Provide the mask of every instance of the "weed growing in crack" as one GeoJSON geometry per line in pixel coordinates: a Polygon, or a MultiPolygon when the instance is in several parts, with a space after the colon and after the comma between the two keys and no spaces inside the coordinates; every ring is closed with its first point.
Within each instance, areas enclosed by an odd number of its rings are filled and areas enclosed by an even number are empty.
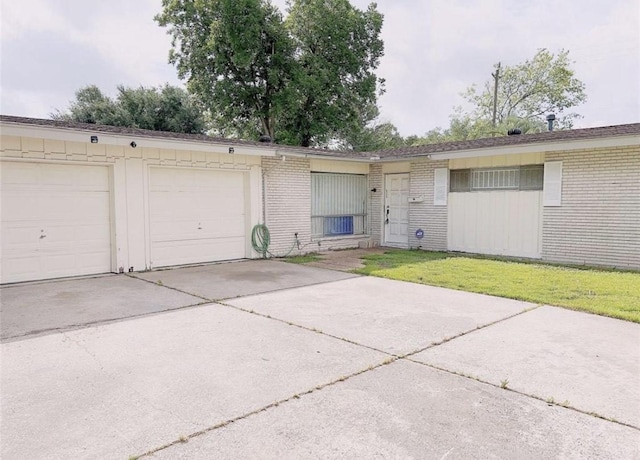
{"type": "Polygon", "coordinates": [[[501,381],[500,386],[503,389],[507,389],[508,387],[508,383],[509,383],[508,379],[505,379],[501,381]]]}

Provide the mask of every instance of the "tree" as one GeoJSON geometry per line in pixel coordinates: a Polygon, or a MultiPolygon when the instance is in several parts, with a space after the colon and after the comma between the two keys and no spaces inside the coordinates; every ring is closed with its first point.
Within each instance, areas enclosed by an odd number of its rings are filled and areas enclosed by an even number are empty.
{"type": "Polygon", "coordinates": [[[485,82],[482,93],[473,84],[462,95],[473,108],[466,112],[460,107],[456,107],[450,118],[450,125],[447,129],[436,128],[426,133],[423,137],[413,138],[407,141],[412,145],[472,139],[507,134],[508,130],[518,128],[524,133],[545,131],[546,127],[545,119],[547,114],[554,113],[556,117],[555,125],[557,129],[571,129],[574,121],[581,116],[568,110],[586,101],[585,85],[575,77],[574,71],[570,67],[567,51],[562,50],[556,55],[545,49],[540,49],[532,59],[511,67],[507,66],[500,69],[497,98],[496,127],[492,122],[494,97],[494,80],[485,82]]]}
{"type": "Polygon", "coordinates": [[[297,61],[296,74],[293,80],[294,98],[291,108],[287,110],[283,128],[287,135],[289,143],[305,146],[326,142],[330,138],[344,138],[356,133],[377,116],[377,96],[382,90],[384,81],[377,78],[374,72],[383,53],[383,41],[379,38],[384,17],[377,10],[374,2],[364,12],[353,7],[348,0],[297,0],[290,3],[286,25],[296,45],[297,61]]]}
{"type": "Polygon", "coordinates": [[[118,126],[122,126],[153,130],[186,133],[204,133],[206,125],[202,107],[183,89],[168,85],[156,88],[129,88],[122,86],[118,86],[116,99],[109,98],[95,85],[80,88],[76,93],[76,99],[70,105],[67,111],[58,110],[51,115],[52,119],[118,126]]]}
{"type": "Polygon", "coordinates": [[[169,55],[169,61],[177,66],[179,78],[186,79],[189,91],[198,96],[216,121],[215,125],[223,132],[235,131],[240,134],[255,131],[275,137],[275,121],[285,107],[293,63],[293,44],[284,27],[282,16],[278,9],[265,0],[163,0],[163,11],[155,19],[161,26],[169,28],[168,32],[172,35],[172,48],[169,55]]]}
{"type": "Polygon", "coordinates": [[[398,131],[396,126],[389,122],[383,122],[385,123],[373,124],[365,127],[359,131],[351,133],[342,140],[338,147],[343,150],[349,150],[369,152],[379,150],[398,148],[406,145],[404,139],[398,131]]]}
{"type": "Polygon", "coordinates": [[[215,120],[219,131],[228,135],[234,133],[239,136],[266,134],[277,142],[302,146],[319,145],[362,126],[373,117],[367,118],[376,102],[378,80],[373,73],[383,52],[382,42],[379,38],[383,18],[372,4],[366,12],[359,11],[346,0],[293,0],[289,2],[289,16],[285,21],[280,11],[267,0],[163,0],[163,9],[155,20],[173,36],[169,60],[177,66],[179,77],[186,79],[188,89],[200,98],[215,120]]]}
{"type": "MultiPolygon", "coordinates": [[[[497,125],[503,124],[511,119],[532,120],[543,120],[548,113],[556,114],[556,123],[559,128],[571,128],[574,120],[580,117],[577,113],[567,113],[568,110],[586,101],[585,85],[575,77],[568,58],[569,51],[562,50],[556,55],[545,49],[539,49],[533,58],[515,66],[503,68],[498,82],[497,105],[497,125]]],[[[493,82],[487,81],[482,92],[478,93],[475,85],[468,88],[463,97],[474,106],[473,119],[492,119],[494,95],[493,82]]]]}

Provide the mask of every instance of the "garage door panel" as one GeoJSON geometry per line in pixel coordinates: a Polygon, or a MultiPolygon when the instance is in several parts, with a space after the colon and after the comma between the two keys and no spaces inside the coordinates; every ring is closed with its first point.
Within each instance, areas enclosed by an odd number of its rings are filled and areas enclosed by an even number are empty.
{"type": "Polygon", "coordinates": [[[2,170],[2,274],[0,278],[2,283],[109,272],[111,268],[111,236],[110,211],[109,171],[107,167],[37,163],[21,163],[3,162],[0,166],[2,170]]]}
{"type": "Polygon", "coordinates": [[[19,256],[8,259],[5,254],[3,258],[1,266],[2,280],[10,276],[12,277],[6,282],[33,280],[38,278],[40,271],[39,269],[40,265],[40,257],[36,256],[19,256]]]}
{"type": "Polygon", "coordinates": [[[187,264],[219,260],[228,260],[240,258],[244,256],[238,256],[239,253],[244,254],[245,241],[244,237],[223,238],[204,240],[190,240],[163,242],[156,243],[154,251],[156,260],[160,260],[162,265],[154,264],[158,266],[182,265],[187,264]]]}
{"type": "Polygon", "coordinates": [[[150,173],[150,191],[149,198],[151,253],[151,265],[155,267],[234,259],[245,257],[246,242],[245,189],[244,173],[237,171],[207,170],[172,168],[151,168],[150,173]]]}
{"type": "Polygon", "coordinates": [[[37,220],[37,215],[32,211],[38,207],[38,197],[31,193],[22,193],[7,189],[10,184],[2,181],[2,223],[21,221],[28,221],[37,220]]]}

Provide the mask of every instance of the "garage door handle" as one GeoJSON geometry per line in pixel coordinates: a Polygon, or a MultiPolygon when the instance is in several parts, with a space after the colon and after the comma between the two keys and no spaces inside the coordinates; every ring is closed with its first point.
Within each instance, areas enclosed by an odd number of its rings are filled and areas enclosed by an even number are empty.
{"type": "Polygon", "coordinates": [[[42,234],[41,234],[39,238],[41,239],[46,238],[46,235],[42,234]]]}

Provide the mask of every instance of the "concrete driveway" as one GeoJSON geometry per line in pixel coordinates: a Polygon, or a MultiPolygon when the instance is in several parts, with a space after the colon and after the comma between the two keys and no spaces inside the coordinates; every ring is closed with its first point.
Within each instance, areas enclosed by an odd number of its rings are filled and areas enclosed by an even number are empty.
{"type": "Polygon", "coordinates": [[[551,307],[271,261],[247,261],[146,273],[11,286],[2,289],[1,452],[2,459],[45,458],[324,458],[640,458],[640,325],[551,307]]]}

